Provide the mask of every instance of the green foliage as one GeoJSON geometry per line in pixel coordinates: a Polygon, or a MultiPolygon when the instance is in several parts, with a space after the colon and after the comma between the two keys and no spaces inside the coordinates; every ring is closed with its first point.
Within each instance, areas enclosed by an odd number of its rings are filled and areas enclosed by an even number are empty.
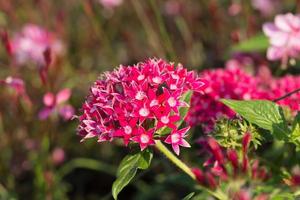
{"type": "Polygon", "coordinates": [[[263,33],[260,33],[255,36],[243,41],[236,45],[232,47],[232,51],[245,52],[264,51],[268,48],[269,44],[268,39],[263,33]]]}
{"type": "Polygon", "coordinates": [[[218,141],[220,145],[226,148],[236,149],[241,147],[241,141],[243,136],[246,132],[250,132],[252,137],[251,141],[256,149],[261,143],[262,137],[254,126],[250,124],[245,121],[242,121],[238,119],[234,119],[222,118],[221,119],[217,121],[215,128],[212,134],[213,135],[215,136],[218,141]]]}
{"type": "Polygon", "coordinates": [[[290,140],[296,145],[298,152],[300,149],[300,113],[299,111],[293,122],[292,127],[291,133],[290,136],[290,140]]]}
{"type": "Polygon", "coordinates": [[[195,194],[195,192],[193,192],[189,194],[182,199],[183,200],[190,200],[195,194]]]}
{"type": "Polygon", "coordinates": [[[135,154],[127,155],[122,161],[119,166],[117,173],[117,178],[114,182],[112,188],[112,194],[115,200],[119,194],[125,186],[129,184],[136,174],[138,169],[142,169],[144,170],[148,168],[150,166],[153,155],[151,151],[147,149],[147,150],[142,151],[135,154]]]}
{"type": "Polygon", "coordinates": [[[243,117],[244,118],[251,123],[255,124],[259,127],[270,131],[275,138],[281,140],[288,140],[288,136],[289,130],[281,108],[281,107],[271,101],[261,100],[242,101],[236,100],[229,100],[223,99],[221,101],[243,117]]]}

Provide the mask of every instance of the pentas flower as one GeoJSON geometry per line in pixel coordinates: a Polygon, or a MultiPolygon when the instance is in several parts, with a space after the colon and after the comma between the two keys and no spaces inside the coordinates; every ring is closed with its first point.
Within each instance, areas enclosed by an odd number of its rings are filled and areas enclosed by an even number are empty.
{"type": "Polygon", "coordinates": [[[22,30],[14,35],[10,42],[11,48],[11,52],[14,57],[17,64],[24,64],[28,62],[32,62],[36,63],[40,66],[46,65],[45,55],[44,55],[47,50],[51,52],[55,56],[61,55],[64,50],[63,45],[61,41],[57,39],[53,33],[49,32],[41,27],[33,24],[26,24],[22,29],[22,30]]]}
{"type": "Polygon", "coordinates": [[[64,120],[68,120],[72,118],[74,114],[74,108],[69,104],[64,103],[67,102],[71,95],[71,90],[69,89],[61,89],[56,95],[53,93],[49,92],[45,94],[43,98],[44,108],[41,109],[38,115],[38,116],[40,120],[44,120],[51,116],[53,113],[57,112],[64,120]]]}
{"type": "MultiPolygon", "coordinates": [[[[269,93],[269,99],[273,100],[283,96],[290,92],[291,92],[299,88],[300,88],[300,76],[286,75],[286,76],[276,79],[273,80],[269,85],[270,92],[269,93]]],[[[288,107],[292,110],[295,115],[299,110],[300,112],[300,94],[299,92],[292,95],[277,102],[279,105],[288,107]]]]}
{"type": "Polygon", "coordinates": [[[280,14],[275,17],[274,23],[265,23],[263,26],[263,30],[266,35],[269,39],[271,45],[268,49],[267,54],[267,58],[270,60],[281,60],[286,62],[288,58],[297,58],[300,54],[300,15],[294,15],[291,13],[286,14],[280,14]]]}
{"type": "Polygon", "coordinates": [[[258,87],[259,80],[254,77],[248,74],[241,69],[233,67],[235,68],[223,69],[216,69],[203,71],[201,75],[204,79],[208,81],[207,87],[205,88],[203,93],[195,93],[192,97],[191,104],[191,108],[187,117],[187,122],[192,126],[202,124],[205,132],[209,132],[213,127],[216,119],[221,116],[233,117],[236,114],[230,109],[219,101],[221,98],[242,100],[259,99],[266,97],[265,91],[258,87]]]}
{"type": "Polygon", "coordinates": [[[180,152],[180,150],[179,146],[188,147],[190,147],[189,143],[183,138],[187,135],[186,134],[190,128],[191,127],[187,127],[180,130],[172,131],[170,135],[168,135],[168,136],[165,140],[166,143],[171,144],[174,151],[178,156],[180,152]]]}
{"type": "Polygon", "coordinates": [[[171,144],[176,154],[180,154],[179,146],[190,147],[184,138],[189,128],[178,129],[180,118],[179,109],[189,105],[180,99],[187,91],[202,91],[205,84],[203,80],[199,79],[193,71],[189,71],[180,64],[176,66],[161,59],[150,59],[132,66],[121,66],[117,69],[111,72],[104,73],[94,84],[90,89],[90,93],[82,107],[82,114],[79,118],[80,122],[78,129],[79,133],[84,139],[96,137],[99,142],[106,141],[111,141],[118,138],[122,139],[127,146],[130,142],[140,144],[141,151],[154,144],[156,139],[160,139],[169,144],[171,144]],[[166,135],[160,135],[159,132],[165,128],[169,128],[171,132],[166,135]]]}

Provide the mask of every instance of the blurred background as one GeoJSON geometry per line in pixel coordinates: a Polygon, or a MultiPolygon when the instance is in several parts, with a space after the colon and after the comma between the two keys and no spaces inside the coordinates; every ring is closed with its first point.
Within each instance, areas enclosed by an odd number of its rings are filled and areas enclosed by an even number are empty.
{"type": "MultiPolygon", "coordinates": [[[[111,199],[111,186],[115,178],[115,171],[120,161],[128,151],[122,144],[113,145],[105,143],[98,144],[94,139],[80,144],[80,139],[76,134],[77,120],[70,120],[72,113],[78,114],[91,85],[103,71],[110,70],[120,64],[129,65],[149,58],[158,57],[174,62],[179,62],[189,69],[201,70],[211,68],[223,68],[227,61],[242,53],[250,56],[252,64],[267,62],[265,57],[268,41],[262,33],[262,24],[267,21],[273,21],[275,14],[290,12],[297,13],[300,8],[300,1],[288,0],[283,1],[277,0],[208,0],[204,1],[164,0],[43,0],[0,0],[0,27],[2,43],[0,47],[0,143],[0,199],[111,199]],[[39,43],[35,44],[27,38],[39,38],[39,43]],[[41,44],[47,46],[42,52],[34,53],[39,50],[41,44]],[[27,53],[19,52],[23,48],[27,53]]],[[[120,199],[158,199],[179,199],[192,190],[188,178],[179,174],[176,169],[165,158],[155,159],[150,170],[142,173],[120,194],[120,199]]],[[[199,157],[196,149],[194,154],[187,156],[188,150],[183,150],[182,157],[189,162],[197,164],[199,157]]],[[[293,66],[290,70],[294,73],[299,71],[293,66]]],[[[270,64],[274,74],[273,65],[279,65],[275,62],[270,64]]],[[[193,137],[198,137],[196,132],[193,137]]]]}

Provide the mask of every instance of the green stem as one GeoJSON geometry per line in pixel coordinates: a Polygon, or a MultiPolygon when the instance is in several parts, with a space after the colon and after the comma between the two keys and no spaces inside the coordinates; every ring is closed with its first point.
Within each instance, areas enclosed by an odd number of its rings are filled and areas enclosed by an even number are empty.
{"type": "Polygon", "coordinates": [[[188,175],[193,179],[196,180],[196,177],[189,167],[179,159],[167,148],[166,148],[160,140],[156,140],[156,145],[155,145],[157,149],[163,153],[169,160],[188,175]]]}

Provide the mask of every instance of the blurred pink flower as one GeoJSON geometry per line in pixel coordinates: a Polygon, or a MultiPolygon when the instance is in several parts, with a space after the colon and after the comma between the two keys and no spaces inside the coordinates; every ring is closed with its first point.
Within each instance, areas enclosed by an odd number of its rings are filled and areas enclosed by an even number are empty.
{"type": "Polygon", "coordinates": [[[4,80],[0,80],[0,84],[6,85],[8,87],[14,90],[17,96],[23,98],[23,99],[27,104],[29,107],[32,104],[30,99],[28,95],[27,94],[24,81],[22,79],[18,78],[14,78],[10,76],[4,80]]]}
{"type": "Polygon", "coordinates": [[[65,120],[67,120],[71,119],[74,114],[74,108],[69,104],[65,104],[66,100],[67,102],[71,95],[71,90],[69,89],[62,89],[64,90],[60,90],[56,95],[50,92],[46,93],[43,98],[44,108],[41,110],[40,111],[38,115],[39,119],[44,120],[48,118],[52,113],[56,112],[65,120]]]}
{"type": "Polygon", "coordinates": [[[180,119],[178,108],[189,106],[180,99],[188,90],[197,91],[202,91],[204,87],[205,83],[200,79],[196,75],[193,71],[189,71],[180,64],[175,67],[173,63],[168,63],[160,59],[150,59],[133,66],[121,66],[113,72],[107,72],[103,74],[101,79],[97,80],[90,90],[90,93],[82,107],[83,113],[79,118],[80,122],[78,129],[79,134],[84,138],[82,140],[89,138],[97,137],[99,142],[106,141],[111,141],[117,138],[122,138],[126,146],[131,141],[140,145],[141,151],[149,146],[154,144],[154,137],[156,133],[157,139],[164,139],[156,132],[166,127],[171,128],[171,133],[167,134],[165,142],[171,144],[175,152],[179,155],[179,145],[189,147],[188,143],[183,139],[188,128],[177,130],[179,128],[177,123],[180,119]]]}
{"type": "Polygon", "coordinates": [[[276,0],[252,0],[251,2],[254,9],[258,10],[261,14],[265,16],[269,16],[273,14],[276,10],[278,6],[278,1],[276,0]]]}
{"type": "Polygon", "coordinates": [[[55,165],[59,165],[63,163],[65,160],[65,152],[62,148],[56,147],[53,151],[51,156],[52,160],[55,165]]]}
{"type": "Polygon", "coordinates": [[[300,54],[300,16],[291,14],[292,13],[280,14],[275,17],[274,23],[264,23],[263,28],[264,33],[268,36],[271,45],[268,49],[267,54],[267,58],[270,60],[279,60],[281,59],[286,62],[289,57],[294,58],[298,57],[300,54]]]}
{"type": "Polygon", "coordinates": [[[164,5],[164,9],[166,13],[167,14],[171,16],[175,16],[180,14],[181,6],[180,2],[176,0],[170,0],[166,1],[164,5]]]}
{"type": "Polygon", "coordinates": [[[204,79],[208,81],[207,87],[205,88],[203,93],[195,93],[192,98],[191,103],[191,107],[188,115],[186,119],[189,125],[194,126],[202,124],[205,132],[208,132],[212,130],[216,119],[222,116],[232,117],[236,114],[233,111],[219,101],[222,98],[244,100],[257,99],[261,99],[266,97],[266,93],[262,89],[258,87],[258,80],[254,77],[248,74],[241,69],[235,67],[228,69],[215,69],[203,71],[201,75],[204,79]]]}
{"type": "Polygon", "coordinates": [[[102,5],[104,7],[108,9],[112,9],[116,7],[121,5],[123,2],[123,0],[99,0],[99,1],[102,5]]]}
{"type": "MultiPolygon", "coordinates": [[[[300,88],[300,76],[286,75],[286,76],[276,79],[273,80],[269,85],[269,99],[273,100],[281,97],[287,94],[288,93],[300,88]]],[[[300,92],[299,92],[292,95],[277,102],[280,105],[289,107],[294,113],[295,115],[299,110],[300,112],[300,92]]]]}
{"type": "Polygon", "coordinates": [[[228,14],[231,16],[235,16],[239,14],[241,12],[242,8],[241,4],[239,3],[234,2],[234,3],[231,4],[228,8],[228,14]]]}
{"type": "Polygon", "coordinates": [[[34,62],[41,66],[47,65],[46,64],[45,58],[44,54],[47,49],[50,49],[51,53],[55,56],[59,55],[63,53],[64,49],[62,42],[56,38],[54,34],[36,25],[32,24],[28,24],[23,27],[21,31],[15,34],[11,40],[11,50],[17,64],[23,64],[27,62],[34,62]]]}

